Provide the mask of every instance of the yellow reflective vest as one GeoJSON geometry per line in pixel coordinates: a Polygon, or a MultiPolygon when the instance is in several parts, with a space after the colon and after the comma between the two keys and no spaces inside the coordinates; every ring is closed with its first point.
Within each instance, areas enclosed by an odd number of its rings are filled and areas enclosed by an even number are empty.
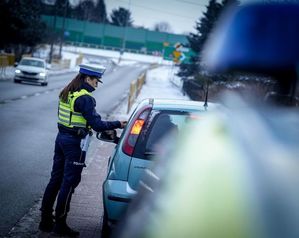
{"type": "Polygon", "coordinates": [[[63,102],[62,100],[59,101],[58,114],[58,123],[70,128],[76,127],[80,127],[87,128],[87,122],[80,112],[75,112],[74,109],[74,105],[77,98],[81,96],[86,95],[92,96],[92,94],[86,90],[84,89],[79,90],[81,91],[71,92],[69,93],[67,102],[63,102]]]}

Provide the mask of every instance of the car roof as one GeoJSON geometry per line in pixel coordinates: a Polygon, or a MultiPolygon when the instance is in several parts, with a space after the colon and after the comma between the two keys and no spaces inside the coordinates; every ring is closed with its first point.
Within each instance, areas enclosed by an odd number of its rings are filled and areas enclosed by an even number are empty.
{"type": "Polygon", "coordinates": [[[196,110],[196,111],[200,110],[205,111],[211,109],[209,108],[214,108],[218,105],[214,103],[208,103],[208,107],[205,107],[203,101],[179,100],[181,99],[156,99],[150,98],[152,99],[148,99],[144,100],[147,102],[141,102],[142,105],[147,104],[151,104],[153,105],[153,109],[162,110],[171,110],[175,109],[188,110],[196,110]]]}
{"type": "Polygon", "coordinates": [[[22,57],[22,59],[35,60],[45,62],[45,60],[40,58],[30,57],[22,57]]]}

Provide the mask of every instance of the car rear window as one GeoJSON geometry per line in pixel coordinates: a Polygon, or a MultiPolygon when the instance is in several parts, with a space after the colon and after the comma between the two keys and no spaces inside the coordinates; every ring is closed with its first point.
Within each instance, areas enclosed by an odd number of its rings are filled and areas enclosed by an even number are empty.
{"type": "Polygon", "coordinates": [[[138,139],[137,143],[135,147],[133,156],[138,158],[145,159],[150,159],[151,157],[160,153],[166,143],[170,143],[169,139],[173,140],[183,128],[190,118],[190,114],[188,112],[170,111],[157,111],[153,110],[151,114],[138,139]]]}

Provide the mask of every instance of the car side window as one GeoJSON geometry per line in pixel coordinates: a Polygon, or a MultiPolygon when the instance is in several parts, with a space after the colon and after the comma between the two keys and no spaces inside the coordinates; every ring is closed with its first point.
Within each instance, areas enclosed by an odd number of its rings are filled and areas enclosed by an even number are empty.
{"type": "Polygon", "coordinates": [[[168,142],[168,135],[170,134],[174,137],[176,136],[187,121],[186,119],[189,114],[185,112],[169,111],[153,111],[151,114],[149,119],[142,132],[134,151],[134,157],[145,159],[150,159],[149,156],[159,154],[159,150],[163,147],[163,144],[168,142]]]}
{"type": "Polygon", "coordinates": [[[178,125],[173,122],[173,117],[175,117],[174,115],[170,115],[166,113],[162,113],[158,115],[156,120],[149,134],[147,142],[145,148],[145,152],[154,152],[158,150],[159,150],[159,144],[162,143],[166,136],[171,133],[177,134],[178,132],[178,125]]]}

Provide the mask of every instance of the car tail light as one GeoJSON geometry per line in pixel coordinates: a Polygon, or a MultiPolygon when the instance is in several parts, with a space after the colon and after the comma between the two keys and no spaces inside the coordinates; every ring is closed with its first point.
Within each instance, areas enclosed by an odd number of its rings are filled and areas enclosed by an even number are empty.
{"type": "Polygon", "coordinates": [[[130,133],[134,135],[139,135],[143,126],[144,122],[144,120],[140,119],[139,119],[135,121],[130,133]]]}
{"type": "Polygon", "coordinates": [[[124,153],[130,156],[132,156],[138,137],[140,134],[147,118],[151,110],[151,106],[150,108],[149,106],[145,108],[138,114],[136,116],[133,120],[133,122],[128,134],[127,135],[125,139],[125,141],[122,148],[124,153]]]}

